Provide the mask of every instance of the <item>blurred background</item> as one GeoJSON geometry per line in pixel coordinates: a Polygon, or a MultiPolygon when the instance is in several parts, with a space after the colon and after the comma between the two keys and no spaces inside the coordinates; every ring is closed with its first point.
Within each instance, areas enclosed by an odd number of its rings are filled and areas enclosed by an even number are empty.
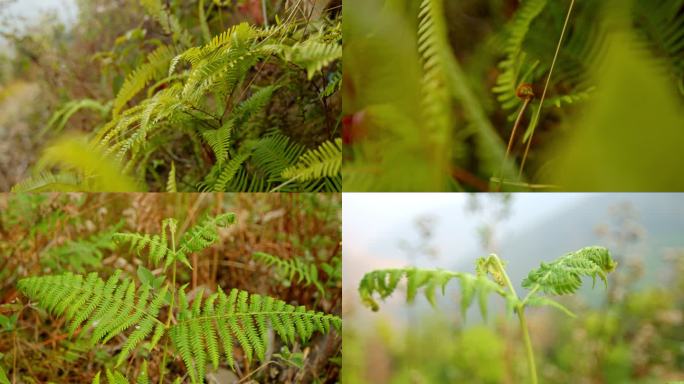
{"type": "Polygon", "coordinates": [[[506,261],[508,271],[518,293],[525,292],[519,284],[532,268],[587,245],[603,245],[610,249],[619,266],[609,277],[608,289],[598,282],[593,290],[591,281],[586,281],[579,295],[560,298],[578,317],[573,319],[556,310],[528,309],[531,337],[535,348],[541,383],[661,383],[684,378],[684,195],[678,194],[361,194],[345,193],[343,197],[343,249],[344,383],[524,383],[527,366],[516,319],[506,318],[504,302],[498,297],[490,299],[490,315],[484,320],[473,307],[465,320],[459,316],[458,284],[448,288],[436,311],[420,296],[414,304],[406,304],[403,292],[397,292],[373,312],[360,303],[357,288],[363,274],[375,269],[411,266],[473,272],[475,258],[495,252],[506,261]]]}
{"type": "Polygon", "coordinates": [[[344,10],[344,61],[343,110],[345,118],[345,191],[601,191],[682,191],[684,181],[671,175],[671,170],[684,166],[678,147],[684,138],[684,3],[680,0],[559,0],[429,0],[346,0],[344,10]],[[562,43],[560,39],[572,3],[572,9],[562,43]],[[558,56],[551,70],[558,44],[558,56]]]}

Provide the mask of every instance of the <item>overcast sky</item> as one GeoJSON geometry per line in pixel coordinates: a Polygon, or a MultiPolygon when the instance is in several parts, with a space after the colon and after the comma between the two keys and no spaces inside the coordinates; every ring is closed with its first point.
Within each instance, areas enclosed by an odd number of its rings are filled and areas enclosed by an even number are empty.
{"type": "Polygon", "coordinates": [[[16,0],[6,9],[0,9],[2,18],[6,19],[8,15],[10,20],[19,20],[26,19],[30,21],[38,19],[42,12],[52,12],[56,13],[60,20],[65,23],[72,21],[76,18],[77,12],[77,8],[75,0],[16,0]]]}
{"type": "MultiPolygon", "coordinates": [[[[457,264],[460,259],[470,259],[480,256],[478,252],[482,252],[477,231],[482,222],[482,216],[468,213],[466,208],[469,195],[452,193],[438,194],[422,193],[418,194],[398,193],[385,194],[379,193],[344,193],[343,198],[343,275],[344,286],[355,287],[363,273],[371,269],[403,266],[414,263],[422,267],[448,267],[457,264]],[[415,242],[417,238],[413,222],[416,217],[427,214],[436,218],[435,232],[433,243],[440,252],[439,258],[431,259],[426,257],[409,262],[407,254],[397,245],[401,239],[415,242]]],[[[502,236],[511,236],[517,232],[521,233],[541,220],[586,198],[584,194],[521,194],[514,194],[509,218],[500,225],[499,229],[502,236]]],[[[480,201],[485,204],[492,202],[484,198],[480,201]]]]}

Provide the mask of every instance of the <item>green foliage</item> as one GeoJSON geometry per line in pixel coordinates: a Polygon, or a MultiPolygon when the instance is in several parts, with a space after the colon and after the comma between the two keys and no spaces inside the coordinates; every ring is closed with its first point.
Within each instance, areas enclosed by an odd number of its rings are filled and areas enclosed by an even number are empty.
{"type": "MultiPolygon", "coordinates": [[[[204,45],[195,45],[194,31],[178,18],[173,7],[159,0],[141,0],[142,7],[161,27],[167,38],[153,42],[157,49],[147,54],[143,62],[128,73],[111,104],[96,100],[68,103],[52,117],[56,131],[61,130],[78,108],[111,105],[111,113],[102,125],[93,127],[86,146],[87,150],[112,158],[117,164],[106,177],[130,173],[140,185],[153,184],[152,189],[235,191],[268,191],[278,188],[284,191],[336,191],[340,190],[341,142],[335,138],[339,136],[336,92],[341,80],[341,21],[327,18],[304,23],[299,21],[294,7],[286,18],[280,18],[274,27],[261,27],[244,22],[231,26],[209,39],[211,26],[204,5],[198,4],[204,45]],[[287,137],[291,151],[280,153],[280,146],[268,141],[274,135],[287,137]],[[281,172],[292,167],[289,178],[281,172]]],[[[49,146],[47,151],[53,154],[48,165],[61,171],[55,175],[49,172],[22,183],[16,189],[25,190],[29,188],[83,190],[89,185],[80,182],[90,177],[65,159],[66,154],[49,146]]],[[[86,190],[102,190],[103,186],[95,185],[86,190]]],[[[220,5],[212,4],[209,11],[220,5]]]]}
{"type": "Polygon", "coordinates": [[[58,133],[63,131],[70,118],[78,112],[85,109],[89,109],[99,113],[100,116],[104,118],[110,113],[110,105],[104,105],[95,100],[89,99],[83,99],[81,100],[74,100],[67,102],[56,111],[53,114],[42,133],[43,135],[48,131],[58,133]]]}
{"type": "Polygon", "coordinates": [[[43,254],[40,261],[42,265],[49,268],[53,271],[63,270],[66,268],[73,268],[74,271],[81,272],[85,272],[86,267],[98,266],[101,262],[103,255],[103,251],[115,249],[114,234],[122,227],[123,221],[108,229],[94,234],[86,238],[69,240],[56,247],[50,248],[43,254]]]}
{"type": "Polygon", "coordinates": [[[228,226],[234,223],[236,217],[232,212],[212,217],[207,217],[184,233],[176,243],[177,220],[171,218],[163,220],[160,234],[118,233],[113,237],[118,241],[127,243],[140,254],[142,250],[148,248],[148,257],[151,263],[156,266],[163,261],[165,270],[176,261],[180,261],[191,269],[187,256],[192,253],[198,252],[210,246],[218,240],[218,228],[228,226]],[[167,238],[167,229],[171,237],[167,238]]]}
{"type": "Polygon", "coordinates": [[[180,311],[177,325],[170,327],[170,337],[189,370],[193,382],[199,382],[204,376],[207,360],[217,369],[219,362],[219,344],[230,366],[234,366],[233,345],[239,345],[244,352],[247,360],[257,359],[264,360],[268,341],[268,323],[281,339],[291,344],[298,338],[305,342],[316,332],[327,333],[331,327],[341,330],[341,320],[334,316],[318,312],[307,310],[302,306],[296,307],[276,299],[248,293],[234,289],[227,295],[220,290],[207,298],[202,307],[202,294],[198,295],[190,308],[183,291],[180,291],[180,311]]]}
{"type": "Polygon", "coordinates": [[[436,307],[436,291],[440,289],[443,295],[447,285],[453,279],[459,280],[461,287],[461,309],[464,314],[477,295],[482,314],[486,315],[487,296],[491,293],[497,293],[505,299],[509,310],[518,309],[525,305],[548,305],[570,314],[568,310],[558,303],[539,294],[544,293],[559,295],[574,293],[582,284],[581,276],[586,276],[594,278],[598,277],[607,284],[606,275],[614,270],[617,264],[611,257],[609,252],[605,247],[591,246],[569,253],[550,263],[542,263],[540,267],[530,272],[527,278],[523,280],[522,286],[532,292],[524,300],[520,300],[513,292],[506,276],[503,262],[495,255],[477,259],[477,274],[437,270],[410,268],[377,270],[365,274],[359,285],[359,293],[363,303],[375,311],[380,308],[376,298],[385,299],[394,293],[402,279],[406,280],[407,287],[406,296],[408,302],[413,302],[420,290],[432,305],[436,307]]]}
{"type": "Polygon", "coordinates": [[[167,178],[166,191],[168,193],[177,193],[176,177],[175,164],[176,163],[172,162],[171,169],[169,173],[168,180],[167,178]]]}
{"type": "Polygon", "coordinates": [[[462,289],[461,304],[461,311],[463,315],[477,296],[482,315],[487,316],[487,296],[491,293],[496,293],[509,300],[513,298],[496,283],[483,276],[440,270],[431,270],[411,268],[401,269],[376,270],[364,275],[359,285],[359,293],[363,303],[375,311],[380,309],[374,295],[378,295],[380,299],[384,299],[393,294],[402,278],[406,279],[407,286],[406,297],[408,302],[413,302],[421,289],[430,304],[436,307],[436,291],[440,290],[444,295],[447,284],[453,279],[458,279],[462,289]]]}
{"type": "Polygon", "coordinates": [[[345,56],[344,109],[348,119],[345,126],[345,190],[358,191],[528,190],[556,188],[576,190],[679,190],[676,177],[652,170],[681,168],[674,144],[681,142],[681,98],[684,93],[684,72],[682,42],[684,21],[681,0],[573,1],[522,0],[505,8],[500,1],[469,2],[354,0],[345,7],[345,56]],[[641,126],[659,125],[659,129],[648,133],[649,144],[645,150],[641,126]],[[517,133],[526,128],[522,140],[511,133],[514,120],[517,133]],[[528,97],[518,93],[525,85],[528,97]],[[511,138],[510,153],[504,144],[511,138]]]}
{"type": "Polygon", "coordinates": [[[36,168],[38,174],[19,183],[12,188],[12,192],[33,192],[56,191],[64,192],[71,191],[127,192],[139,189],[138,184],[123,172],[118,161],[102,153],[100,149],[85,140],[78,138],[66,138],[58,141],[44,152],[36,168]],[[54,174],[47,171],[55,166],[61,169],[60,173],[54,174]]]}
{"type": "Polygon", "coordinates": [[[307,181],[325,178],[325,177],[332,178],[339,176],[342,160],[341,156],[342,146],[342,140],[337,138],[334,142],[328,141],[321,144],[318,148],[310,150],[302,155],[296,164],[282,171],[282,175],[284,179],[307,181]]]}
{"type": "MultiPolygon", "coordinates": [[[[129,382],[124,375],[117,371],[113,371],[108,368],[105,372],[107,384],[129,384],[129,382]]],[[[143,370],[136,379],[135,384],[149,384],[150,381],[147,375],[147,366],[146,362],[143,366],[143,370]]],[[[102,372],[98,372],[92,380],[91,384],[100,384],[101,380],[100,377],[102,372]]]]}
{"type": "MultiPolygon", "coordinates": [[[[221,361],[220,350],[230,368],[238,370],[238,361],[233,349],[240,347],[248,364],[254,360],[261,361],[266,359],[271,329],[285,344],[292,345],[298,340],[305,343],[316,333],[326,333],[334,328],[340,333],[342,322],[339,317],[289,304],[282,300],[232,288],[227,295],[220,287],[205,298],[202,290],[192,292],[191,300],[184,286],[176,289],[176,261],[191,267],[186,256],[207,248],[219,239],[218,228],[228,226],[236,221],[233,212],[205,218],[178,237],[176,219],[163,220],[160,234],[119,233],[114,236],[118,241],[128,243],[138,252],[148,248],[150,262],[154,265],[164,262],[165,267],[173,265],[172,284],[164,283],[164,276],[157,277],[147,268],[140,266],[137,273],[140,284],[117,269],[106,281],[96,273],[81,275],[68,272],[64,274],[25,278],[18,281],[18,289],[40,308],[55,316],[65,319],[70,336],[78,333],[79,339],[86,339],[90,348],[99,343],[104,344],[115,338],[123,340],[116,361],[116,367],[124,365],[135,351],[141,347],[146,351],[152,351],[167,336],[175,352],[183,361],[193,383],[203,382],[208,361],[217,369],[221,361]],[[161,317],[166,312],[166,321],[161,317]]],[[[106,370],[108,383],[128,383],[119,371],[106,370]]],[[[137,383],[148,382],[145,367],[138,377],[137,383]]],[[[98,373],[93,382],[100,382],[98,373]]]]}
{"type": "Polygon", "coordinates": [[[89,344],[93,345],[100,342],[105,343],[130,328],[135,329],[129,336],[120,353],[116,363],[122,364],[128,356],[155,328],[163,330],[164,324],[157,320],[157,316],[162,306],[168,287],[164,287],[156,296],[148,285],[138,286],[129,278],[118,281],[122,271],[116,271],[106,282],[95,273],[85,276],[68,273],[60,275],[26,278],[19,281],[18,289],[33,300],[37,301],[40,307],[55,315],[63,317],[67,320],[69,332],[72,336],[80,326],[90,334],[89,344]]]}
{"type": "Polygon", "coordinates": [[[279,274],[290,281],[297,279],[298,284],[304,283],[304,286],[314,285],[318,290],[321,295],[325,295],[325,289],[322,282],[318,279],[318,269],[316,265],[312,263],[308,263],[298,258],[284,259],[262,252],[256,252],[251,256],[258,262],[269,267],[273,267],[277,270],[279,274]]]}
{"type": "Polygon", "coordinates": [[[152,80],[157,80],[166,74],[169,63],[174,56],[173,49],[167,46],[161,46],[147,56],[147,62],[129,74],[118,93],[114,101],[113,108],[113,115],[117,116],[129,101],[138,93],[144,89],[152,80]]]}
{"type": "Polygon", "coordinates": [[[541,267],[530,272],[527,278],[523,279],[522,286],[527,289],[538,290],[547,293],[558,295],[571,294],[576,292],[580,287],[582,283],[582,276],[592,277],[593,281],[598,277],[607,285],[606,275],[616,268],[617,264],[611,257],[609,252],[606,248],[593,246],[594,247],[586,247],[574,252],[570,252],[551,263],[542,263],[541,267]]]}
{"type": "Polygon", "coordinates": [[[7,376],[2,366],[0,366],[0,384],[10,384],[9,378],[7,376]]]}
{"type": "Polygon", "coordinates": [[[536,366],[525,315],[525,306],[551,306],[573,317],[571,312],[559,303],[543,295],[547,293],[560,295],[575,292],[581,284],[581,276],[599,277],[605,281],[606,274],[614,270],[616,265],[606,248],[595,246],[583,248],[563,256],[549,264],[542,263],[540,268],[532,271],[523,282],[523,287],[530,289],[528,295],[521,299],[515,290],[505,270],[503,262],[495,254],[477,260],[476,275],[442,270],[432,270],[411,268],[378,270],[365,274],[359,285],[359,294],[363,303],[376,312],[379,308],[375,295],[384,300],[394,293],[402,279],[406,278],[406,298],[411,303],[421,289],[432,306],[436,306],[435,290],[441,289],[443,295],[448,283],[453,279],[458,279],[461,284],[461,309],[463,316],[477,294],[482,315],[486,318],[488,294],[495,292],[504,298],[510,313],[516,312],[519,318],[527,353],[528,363],[530,374],[528,380],[533,383],[537,383],[536,366]]]}

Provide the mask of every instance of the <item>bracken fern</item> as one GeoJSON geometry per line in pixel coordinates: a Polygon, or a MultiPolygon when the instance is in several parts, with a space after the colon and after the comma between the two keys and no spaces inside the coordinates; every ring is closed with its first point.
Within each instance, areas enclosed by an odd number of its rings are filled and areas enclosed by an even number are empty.
{"type": "MultiPolygon", "coordinates": [[[[291,345],[298,339],[305,343],[317,332],[326,333],[335,328],[340,333],[342,321],[339,317],[306,309],[269,296],[263,296],[232,288],[227,294],[219,287],[205,298],[202,290],[193,293],[194,299],[189,300],[184,287],[175,287],[177,261],[191,267],[186,256],[211,246],[219,239],[218,228],[228,226],[235,221],[235,214],[228,213],[204,219],[177,239],[177,220],[163,219],[161,233],[153,235],[129,233],[120,233],[115,237],[121,242],[129,243],[138,253],[147,248],[152,265],[164,262],[165,267],[173,265],[172,281],[156,289],[146,283],[138,285],[121,270],[116,270],[106,281],[95,273],[84,275],[68,273],[58,275],[23,278],[18,284],[19,290],[41,308],[54,315],[65,319],[70,336],[78,333],[81,338],[87,338],[90,344],[105,343],[115,338],[122,338],[123,342],[115,366],[122,366],[141,344],[151,352],[167,335],[176,353],[182,358],[192,383],[203,383],[207,362],[217,369],[221,361],[220,350],[230,368],[236,369],[235,347],[241,348],[248,363],[254,360],[264,361],[269,342],[270,329],[285,343],[291,345]],[[160,313],[175,313],[162,322],[160,313]]],[[[108,383],[127,383],[125,377],[118,372],[106,370],[108,383]]],[[[138,382],[147,382],[146,370],[138,376],[138,382]]],[[[93,382],[100,382],[98,373],[93,382]]]]}
{"type": "Polygon", "coordinates": [[[431,305],[436,306],[436,292],[439,288],[444,295],[447,284],[452,280],[459,280],[461,287],[461,311],[464,317],[467,310],[477,296],[482,315],[486,318],[488,295],[495,292],[505,299],[509,314],[515,312],[519,317],[526,347],[530,373],[530,382],[537,384],[536,368],[528,330],[526,325],[525,310],[526,306],[551,306],[571,316],[575,315],[561,304],[544,294],[561,295],[575,293],[582,284],[582,277],[601,278],[605,283],[607,274],[614,270],[618,264],[611,258],[608,248],[591,246],[567,254],[548,264],[542,263],[540,268],[533,270],[522,283],[523,287],[531,291],[523,298],[519,297],[505,270],[504,263],[497,255],[491,255],[478,259],[476,266],[476,274],[437,270],[410,268],[378,270],[365,274],[360,282],[358,290],[363,303],[375,311],[380,308],[376,298],[385,299],[394,293],[402,280],[406,279],[406,297],[408,302],[412,302],[421,289],[431,305]]]}

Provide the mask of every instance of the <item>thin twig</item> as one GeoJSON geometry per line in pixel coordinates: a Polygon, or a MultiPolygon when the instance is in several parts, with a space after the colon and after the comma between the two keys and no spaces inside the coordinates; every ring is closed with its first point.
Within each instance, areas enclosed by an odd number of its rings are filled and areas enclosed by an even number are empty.
{"type": "Polygon", "coordinates": [[[535,130],[539,120],[544,101],[546,96],[550,81],[560,50],[567,28],[575,2],[575,0],[571,0],[564,24],[559,41],[558,42],[553,60],[546,81],[545,85],[539,105],[533,120],[532,121],[532,128],[526,147],[519,170],[518,179],[521,178],[524,167],[529,151],[535,130]]]}

